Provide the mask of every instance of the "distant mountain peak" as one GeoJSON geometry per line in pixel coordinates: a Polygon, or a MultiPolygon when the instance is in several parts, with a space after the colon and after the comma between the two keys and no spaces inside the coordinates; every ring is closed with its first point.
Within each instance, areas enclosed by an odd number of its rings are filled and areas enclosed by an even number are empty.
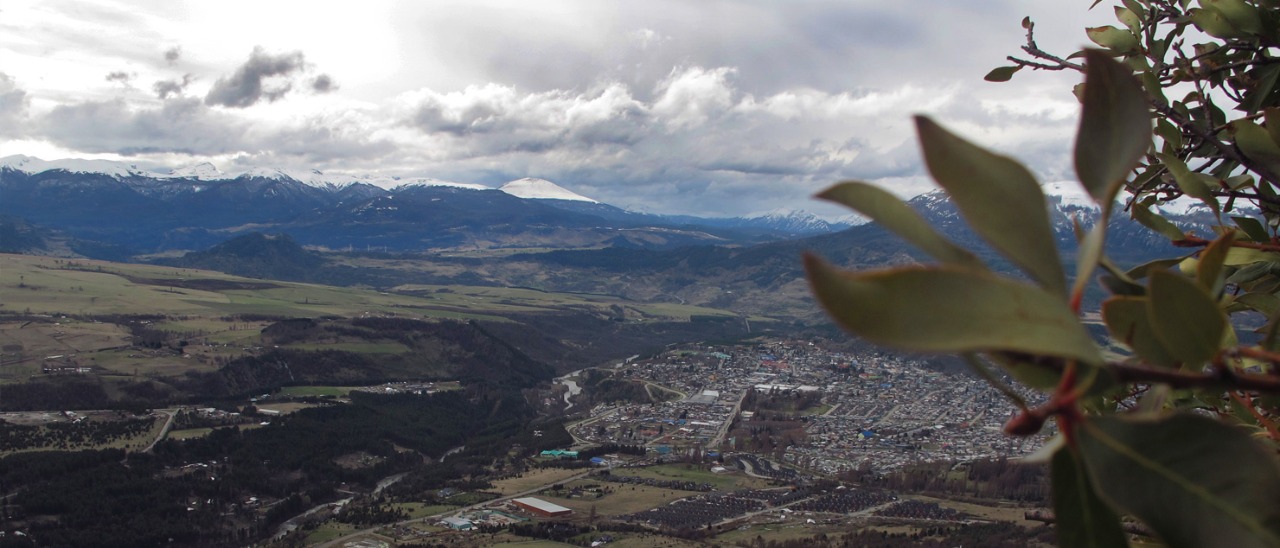
{"type": "Polygon", "coordinates": [[[831,222],[823,219],[807,211],[785,208],[778,208],[764,212],[749,214],[739,218],[745,221],[780,231],[798,234],[813,234],[824,233],[847,228],[853,225],[842,221],[831,222]]]}
{"type": "Polygon", "coordinates": [[[41,173],[46,171],[61,170],[73,173],[98,173],[118,178],[138,176],[149,177],[155,177],[153,173],[134,164],[98,159],[67,159],[48,161],[33,157],[22,155],[8,156],[0,159],[0,167],[31,174],[41,173]]]}
{"type": "Polygon", "coordinates": [[[196,164],[171,170],[170,177],[181,178],[214,179],[224,176],[219,169],[211,163],[205,162],[196,164]]]}
{"type": "Polygon", "coordinates": [[[458,188],[476,190],[492,190],[492,188],[484,185],[472,183],[463,183],[443,180],[429,177],[407,178],[394,177],[389,179],[390,182],[385,185],[375,182],[374,185],[389,189],[393,188],[412,187],[443,187],[458,188]]]}
{"type": "Polygon", "coordinates": [[[498,189],[515,197],[527,199],[550,199],[599,203],[598,201],[575,193],[544,179],[532,178],[524,178],[507,183],[498,189]]]}

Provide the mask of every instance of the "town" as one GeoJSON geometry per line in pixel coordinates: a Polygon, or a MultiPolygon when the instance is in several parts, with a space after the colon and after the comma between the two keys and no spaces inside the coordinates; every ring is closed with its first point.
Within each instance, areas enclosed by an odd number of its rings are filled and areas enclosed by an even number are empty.
{"type": "MultiPolygon", "coordinates": [[[[827,349],[823,342],[780,340],[740,346],[680,345],[649,359],[636,359],[607,368],[584,371],[576,382],[586,391],[578,400],[592,400],[592,389],[621,380],[644,388],[638,392],[651,401],[601,401],[600,394],[585,418],[570,425],[570,433],[582,444],[643,444],[660,454],[677,454],[695,451],[756,453],[792,467],[826,476],[861,467],[884,473],[917,462],[956,462],[1025,456],[1035,451],[1055,432],[1051,426],[1037,436],[1020,439],[1001,432],[1014,407],[1007,397],[978,377],[939,371],[922,358],[913,359],[884,352],[852,353],[827,349]]],[[[1037,394],[1018,387],[1021,398],[1034,402],[1037,394]]]]}

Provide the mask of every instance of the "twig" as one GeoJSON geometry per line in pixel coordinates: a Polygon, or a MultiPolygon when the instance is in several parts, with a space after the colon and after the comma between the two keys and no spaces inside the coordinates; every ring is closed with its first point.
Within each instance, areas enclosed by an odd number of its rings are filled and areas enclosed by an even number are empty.
{"type": "MultiPolygon", "coordinates": [[[[1215,388],[1249,390],[1271,393],[1280,393],[1280,377],[1238,374],[1227,368],[1220,368],[1208,373],[1196,373],[1165,369],[1157,369],[1110,362],[1106,367],[1121,382],[1156,382],[1166,384],[1173,388],[1215,388]]],[[[1245,352],[1251,349],[1237,349],[1243,355],[1250,355],[1245,352]]]]}

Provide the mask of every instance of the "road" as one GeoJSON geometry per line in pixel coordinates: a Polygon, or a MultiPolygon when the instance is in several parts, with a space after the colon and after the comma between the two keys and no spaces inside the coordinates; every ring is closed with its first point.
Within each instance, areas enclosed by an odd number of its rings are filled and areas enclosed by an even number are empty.
{"type": "Polygon", "coordinates": [[[432,515],[372,527],[343,536],[328,542],[316,545],[320,548],[338,547],[347,542],[367,534],[371,534],[380,529],[414,523],[430,523],[448,516],[476,510],[513,499],[531,495],[558,483],[565,483],[584,478],[595,470],[589,469],[578,474],[517,493],[432,515]]]}
{"type": "Polygon", "coordinates": [[[708,449],[713,449],[719,446],[723,441],[727,433],[735,418],[738,414],[749,390],[744,390],[732,411],[728,415],[718,431],[716,436],[704,446],[708,449]]]}
{"type": "Polygon", "coordinates": [[[161,431],[157,436],[142,452],[147,453],[151,452],[155,445],[165,438],[170,430],[175,420],[177,409],[163,409],[156,412],[168,414],[166,422],[161,431]]]}

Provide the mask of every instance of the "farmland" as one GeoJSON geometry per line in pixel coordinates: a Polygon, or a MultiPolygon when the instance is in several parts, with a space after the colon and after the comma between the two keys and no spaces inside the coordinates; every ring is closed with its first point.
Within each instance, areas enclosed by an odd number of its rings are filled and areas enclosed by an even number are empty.
{"type": "MultiPolygon", "coordinates": [[[[146,391],[166,401],[183,392],[167,380],[215,373],[232,361],[275,351],[336,354],[389,363],[378,375],[344,375],[372,383],[384,379],[439,379],[447,373],[438,366],[424,368],[405,356],[419,356],[421,349],[378,330],[331,329],[285,340],[264,338],[264,330],[284,318],[325,318],[328,322],[369,318],[399,318],[428,322],[475,321],[494,326],[515,321],[530,322],[549,314],[580,318],[579,335],[596,332],[585,328],[594,321],[613,329],[641,329],[628,326],[685,324],[694,318],[734,318],[733,314],[721,310],[665,303],[637,303],[602,295],[551,293],[532,289],[408,284],[385,291],[260,280],[201,270],[87,260],[0,254],[0,385],[50,379],[55,374],[97,379],[110,400],[117,400],[122,386],[151,385],[146,391]]],[[[541,343],[539,349],[558,357],[567,350],[581,353],[582,345],[561,349],[541,343]]],[[[592,354],[623,352],[623,348],[591,348],[592,354]]],[[[528,329],[516,328],[502,332],[527,336],[528,329]]]]}

